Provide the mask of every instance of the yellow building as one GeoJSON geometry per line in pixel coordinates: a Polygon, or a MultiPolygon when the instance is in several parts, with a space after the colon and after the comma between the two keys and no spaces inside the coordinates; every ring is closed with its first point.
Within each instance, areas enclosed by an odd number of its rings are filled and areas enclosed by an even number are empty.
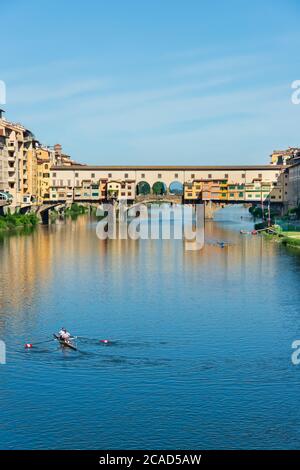
{"type": "Polygon", "coordinates": [[[184,199],[187,201],[192,201],[203,198],[202,197],[203,182],[199,181],[191,181],[193,182],[188,182],[184,184],[184,199]]]}
{"type": "Polygon", "coordinates": [[[300,155],[300,149],[296,147],[289,147],[288,149],[282,150],[274,150],[270,156],[271,164],[276,165],[289,165],[295,163],[296,160],[299,159],[300,155]]]}
{"type": "Polygon", "coordinates": [[[108,199],[119,199],[121,194],[121,182],[119,181],[109,181],[107,184],[107,195],[108,199]]]}
{"type": "Polygon", "coordinates": [[[237,183],[233,183],[229,182],[227,188],[228,194],[228,198],[227,196],[228,201],[244,201],[245,197],[245,186],[243,183],[239,184],[237,183]]]}
{"type": "Polygon", "coordinates": [[[51,183],[50,174],[50,170],[51,166],[55,163],[55,157],[54,152],[51,148],[43,146],[37,143],[35,151],[36,151],[37,165],[37,200],[39,205],[46,201],[50,199],[50,187],[51,183]]]}
{"type": "Polygon", "coordinates": [[[27,161],[28,183],[28,192],[31,196],[31,200],[32,204],[37,204],[38,200],[38,170],[37,159],[35,150],[32,145],[31,145],[27,152],[27,161]]]}

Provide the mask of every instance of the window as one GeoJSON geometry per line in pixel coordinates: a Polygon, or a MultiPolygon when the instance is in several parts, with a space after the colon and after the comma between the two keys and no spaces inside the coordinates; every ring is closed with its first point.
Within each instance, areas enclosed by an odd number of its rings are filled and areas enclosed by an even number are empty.
{"type": "Polygon", "coordinates": [[[208,179],[211,179],[212,178],[212,174],[208,174],[208,179]]]}
{"type": "Polygon", "coordinates": [[[244,195],[243,192],[239,192],[239,196],[241,199],[244,195]]]}
{"type": "Polygon", "coordinates": [[[162,178],[162,174],[158,174],[158,179],[161,179],[162,178]]]}
{"type": "Polygon", "coordinates": [[[258,194],[257,192],[255,195],[256,198],[259,198],[260,196],[259,192],[258,194]]]}
{"type": "Polygon", "coordinates": [[[53,180],[52,182],[52,186],[56,186],[56,180],[53,180]]]}
{"type": "Polygon", "coordinates": [[[125,196],[125,192],[121,192],[121,196],[125,196]]]}
{"type": "Polygon", "coordinates": [[[91,178],[95,178],[95,173],[91,173],[91,178]]]}
{"type": "Polygon", "coordinates": [[[75,173],[75,177],[78,178],[79,177],[79,173],[75,173]]]}
{"type": "Polygon", "coordinates": [[[234,193],[230,193],[230,197],[234,197],[234,193]]]}
{"type": "Polygon", "coordinates": [[[71,187],[71,180],[68,180],[68,187],[71,187]]]}
{"type": "Polygon", "coordinates": [[[63,186],[63,180],[60,180],[60,186],[63,186]]]}
{"type": "Polygon", "coordinates": [[[246,177],[246,174],[243,173],[241,176],[243,179],[246,177]]]}
{"type": "Polygon", "coordinates": [[[54,172],[53,175],[54,178],[56,178],[56,172],[54,172]]]}
{"type": "Polygon", "coordinates": [[[224,177],[225,178],[227,179],[228,178],[228,174],[225,174],[224,177]]]}
{"type": "Polygon", "coordinates": [[[126,179],[129,177],[128,173],[125,173],[124,176],[125,180],[126,179]]]}
{"type": "Polygon", "coordinates": [[[43,178],[49,178],[50,176],[50,174],[48,173],[43,173],[43,178]]]}
{"type": "Polygon", "coordinates": [[[111,178],[112,176],[112,174],[110,173],[108,173],[108,178],[111,178]]]}
{"type": "Polygon", "coordinates": [[[258,178],[262,179],[260,178],[262,178],[262,174],[258,174],[258,178]]]}
{"type": "Polygon", "coordinates": [[[49,166],[48,168],[48,164],[44,164],[46,165],[44,166],[45,170],[48,170],[49,166]]]}
{"type": "Polygon", "coordinates": [[[174,176],[176,178],[178,178],[178,174],[176,172],[174,176]]]}
{"type": "Polygon", "coordinates": [[[145,174],[141,174],[141,178],[145,178],[145,174]]]}
{"type": "Polygon", "coordinates": [[[191,179],[194,179],[195,178],[195,174],[191,174],[191,179]]]}
{"type": "Polygon", "coordinates": [[[131,196],[133,194],[130,192],[128,192],[128,196],[131,196]]]}

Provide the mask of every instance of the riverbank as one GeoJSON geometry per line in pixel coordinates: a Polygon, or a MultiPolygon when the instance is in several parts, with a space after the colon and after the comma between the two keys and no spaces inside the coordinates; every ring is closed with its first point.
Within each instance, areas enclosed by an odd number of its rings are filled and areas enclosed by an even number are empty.
{"type": "Polygon", "coordinates": [[[4,216],[0,216],[0,232],[8,232],[13,231],[19,228],[31,227],[35,227],[39,222],[39,220],[36,214],[30,213],[28,214],[8,214],[4,216]]]}
{"type": "Polygon", "coordinates": [[[283,244],[287,246],[290,246],[300,248],[300,232],[283,232],[282,243],[283,244]]]}
{"type": "Polygon", "coordinates": [[[285,246],[300,248],[300,232],[292,231],[283,231],[279,229],[281,228],[275,227],[271,227],[265,230],[265,232],[260,232],[262,233],[267,237],[284,245],[285,246]]]}

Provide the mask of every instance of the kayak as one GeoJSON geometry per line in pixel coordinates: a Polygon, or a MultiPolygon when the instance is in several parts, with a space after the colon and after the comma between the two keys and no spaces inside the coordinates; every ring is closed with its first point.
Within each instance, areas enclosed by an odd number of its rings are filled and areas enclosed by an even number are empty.
{"type": "Polygon", "coordinates": [[[77,351],[77,349],[75,345],[69,341],[63,340],[56,334],[53,334],[54,338],[63,346],[68,347],[73,350],[76,351],[77,351]]]}

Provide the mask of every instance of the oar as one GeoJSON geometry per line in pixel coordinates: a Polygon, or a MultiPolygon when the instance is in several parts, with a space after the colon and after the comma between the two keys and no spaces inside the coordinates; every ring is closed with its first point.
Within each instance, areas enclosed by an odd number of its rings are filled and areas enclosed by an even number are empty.
{"type": "MultiPolygon", "coordinates": [[[[54,341],[54,337],[53,339],[41,341],[34,344],[35,345],[43,344],[48,343],[54,341]]],[[[25,349],[29,349],[33,347],[33,344],[31,343],[26,343],[25,345],[25,349]]]]}

